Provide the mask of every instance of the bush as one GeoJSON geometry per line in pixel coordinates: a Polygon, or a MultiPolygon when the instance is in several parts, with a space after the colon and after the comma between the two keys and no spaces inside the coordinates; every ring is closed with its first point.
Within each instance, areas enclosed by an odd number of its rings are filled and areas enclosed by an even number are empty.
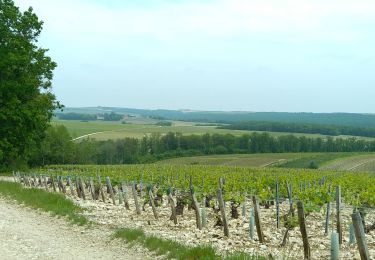
{"type": "Polygon", "coordinates": [[[314,161],[311,161],[309,164],[308,168],[311,169],[318,169],[319,168],[318,164],[314,161]]]}
{"type": "Polygon", "coordinates": [[[161,121],[159,122],[158,122],[154,125],[163,126],[172,126],[172,122],[168,121],[161,121]]]}

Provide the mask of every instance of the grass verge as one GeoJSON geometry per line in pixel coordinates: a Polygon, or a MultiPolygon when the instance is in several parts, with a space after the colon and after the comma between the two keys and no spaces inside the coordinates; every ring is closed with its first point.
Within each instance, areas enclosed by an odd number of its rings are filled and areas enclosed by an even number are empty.
{"type": "Polygon", "coordinates": [[[200,259],[214,259],[237,260],[243,260],[264,259],[268,258],[252,256],[242,253],[235,254],[231,256],[224,258],[216,254],[215,250],[209,246],[202,246],[192,247],[186,246],[174,241],[146,235],[141,229],[136,229],[124,228],[119,230],[115,233],[114,237],[122,239],[129,243],[135,243],[139,244],[158,255],[164,255],[171,259],[187,259],[191,260],[200,259]]]}
{"type": "Polygon", "coordinates": [[[71,221],[76,224],[81,225],[87,224],[88,222],[87,218],[79,214],[83,210],[71,201],[66,199],[63,195],[54,193],[50,193],[44,190],[32,188],[28,189],[23,188],[19,183],[16,183],[4,181],[0,181],[0,195],[8,198],[13,199],[20,203],[22,203],[35,209],[40,209],[44,211],[52,213],[54,215],[67,217],[71,221]]]}

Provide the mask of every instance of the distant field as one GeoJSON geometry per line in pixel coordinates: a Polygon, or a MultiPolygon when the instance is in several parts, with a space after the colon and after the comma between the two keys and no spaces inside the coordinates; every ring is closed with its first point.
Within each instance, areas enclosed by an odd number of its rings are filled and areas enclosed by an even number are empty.
{"type": "Polygon", "coordinates": [[[311,163],[313,162],[318,168],[322,168],[329,164],[330,162],[341,159],[345,158],[349,158],[353,156],[356,156],[364,153],[311,153],[307,156],[304,156],[297,159],[288,161],[284,163],[277,165],[277,167],[288,168],[310,168],[311,163]]]}
{"type": "Polygon", "coordinates": [[[278,153],[274,154],[270,153],[265,154],[245,154],[223,155],[197,156],[176,158],[159,161],[155,164],[186,165],[205,165],[251,167],[268,167],[291,168],[309,168],[312,161],[317,165],[319,169],[326,170],[339,170],[362,171],[375,171],[375,153],[278,153]]]}
{"type": "Polygon", "coordinates": [[[80,136],[87,134],[104,131],[109,131],[118,130],[125,127],[129,127],[131,125],[125,125],[121,124],[118,122],[111,122],[95,121],[85,122],[70,120],[53,120],[52,123],[54,125],[63,125],[67,128],[69,132],[74,138],[80,136]]]}
{"type": "MultiPolygon", "coordinates": [[[[179,132],[185,135],[195,134],[199,135],[207,133],[214,134],[230,134],[238,136],[246,133],[250,135],[251,131],[241,130],[220,129],[216,129],[216,126],[195,126],[195,122],[173,121],[173,126],[160,126],[149,124],[143,124],[146,122],[135,118],[133,124],[121,124],[120,122],[94,121],[85,122],[70,120],[54,120],[52,124],[57,125],[61,124],[66,126],[73,138],[89,134],[91,138],[98,140],[119,139],[128,137],[141,138],[146,134],[157,133],[163,134],[169,132],[179,132]]],[[[295,136],[318,137],[325,138],[326,136],[318,134],[308,134],[294,133],[295,136]]],[[[268,134],[273,136],[290,135],[290,133],[273,132],[268,134]]],[[[361,138],[365,140],[370,138],[361,138]]],[[[343,138],[347,138],[347,136],[343,136],[343,138]]]]}
{"type": "Polygon", "coordinates": [[[361,171],[375,171],[375,153],[371,153],[369,154],[359,155],[355,155],[348,157],[343,158],[339,158],[335,160],[330,161],[327,163],[322,167],[321,168],[325,170],[340,170],[361,171]]]}
{"type": "Polygon", "coordinates": [[[191,157],[186,157],[169,159],[157,162],[157,164],[182,165],[206,165],[227,166],[250,167],[269,167],[274,165],[280,163],[304,157],[312,156],[312,154],[292,153],[272,154],[268,153],[266,154],[246,154],[224,155],[197,156],[191,157]]]}
{"type": "Polygon", "coordinates": [[[369,114],[337,113],[299,113],[277,112],[244,112],[234,111],[230,112],[220,111],[202,111],[180,110],[170,110],[160,109],[156,110],[127,108],[111,107],[86,107],[74,108],[66,107],[63,112],[87,113],[92,114],[113,112],[123,114],[130,114],[147,117],[152,116],[157,116],[172,120],[177,120],[206,122],[230,122],[253,121],[281,122],[300,123],[304,123],[332,125],[342,125],[360,127],[375,127],[375,114],[369,114]]]}

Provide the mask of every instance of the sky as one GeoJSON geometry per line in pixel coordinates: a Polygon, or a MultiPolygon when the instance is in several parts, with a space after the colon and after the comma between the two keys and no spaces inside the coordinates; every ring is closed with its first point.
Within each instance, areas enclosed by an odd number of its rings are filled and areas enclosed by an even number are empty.
{"type": "Polygon", "coordinates": [[[54,74],[53,91],[61,102],[67,107],[108,106],[157,109],[177,109],[245,111],[322,112],[346,112],[375,113],[375,1],[369,0],[178,0],[14,0],[22,11],[30,5],[45,24],[39,43],[58,64],[54,74]]]}

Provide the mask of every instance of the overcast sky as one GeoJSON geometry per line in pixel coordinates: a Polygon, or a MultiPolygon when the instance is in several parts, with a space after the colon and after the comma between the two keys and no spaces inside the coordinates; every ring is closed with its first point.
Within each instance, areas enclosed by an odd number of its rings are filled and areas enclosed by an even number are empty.
{"type": "Polygon", "coordinates": [[[50,49],[49,54],[58,64],[53,83],[55,95],[67,106],[117,106],[121,107],[214,110],[337,112],[375,112],[375,0],[368,0],[172,0],[14,0],[22,10],[31,5],[40,19],[45,23],[40,42],[42,46],[50,49]]]}

